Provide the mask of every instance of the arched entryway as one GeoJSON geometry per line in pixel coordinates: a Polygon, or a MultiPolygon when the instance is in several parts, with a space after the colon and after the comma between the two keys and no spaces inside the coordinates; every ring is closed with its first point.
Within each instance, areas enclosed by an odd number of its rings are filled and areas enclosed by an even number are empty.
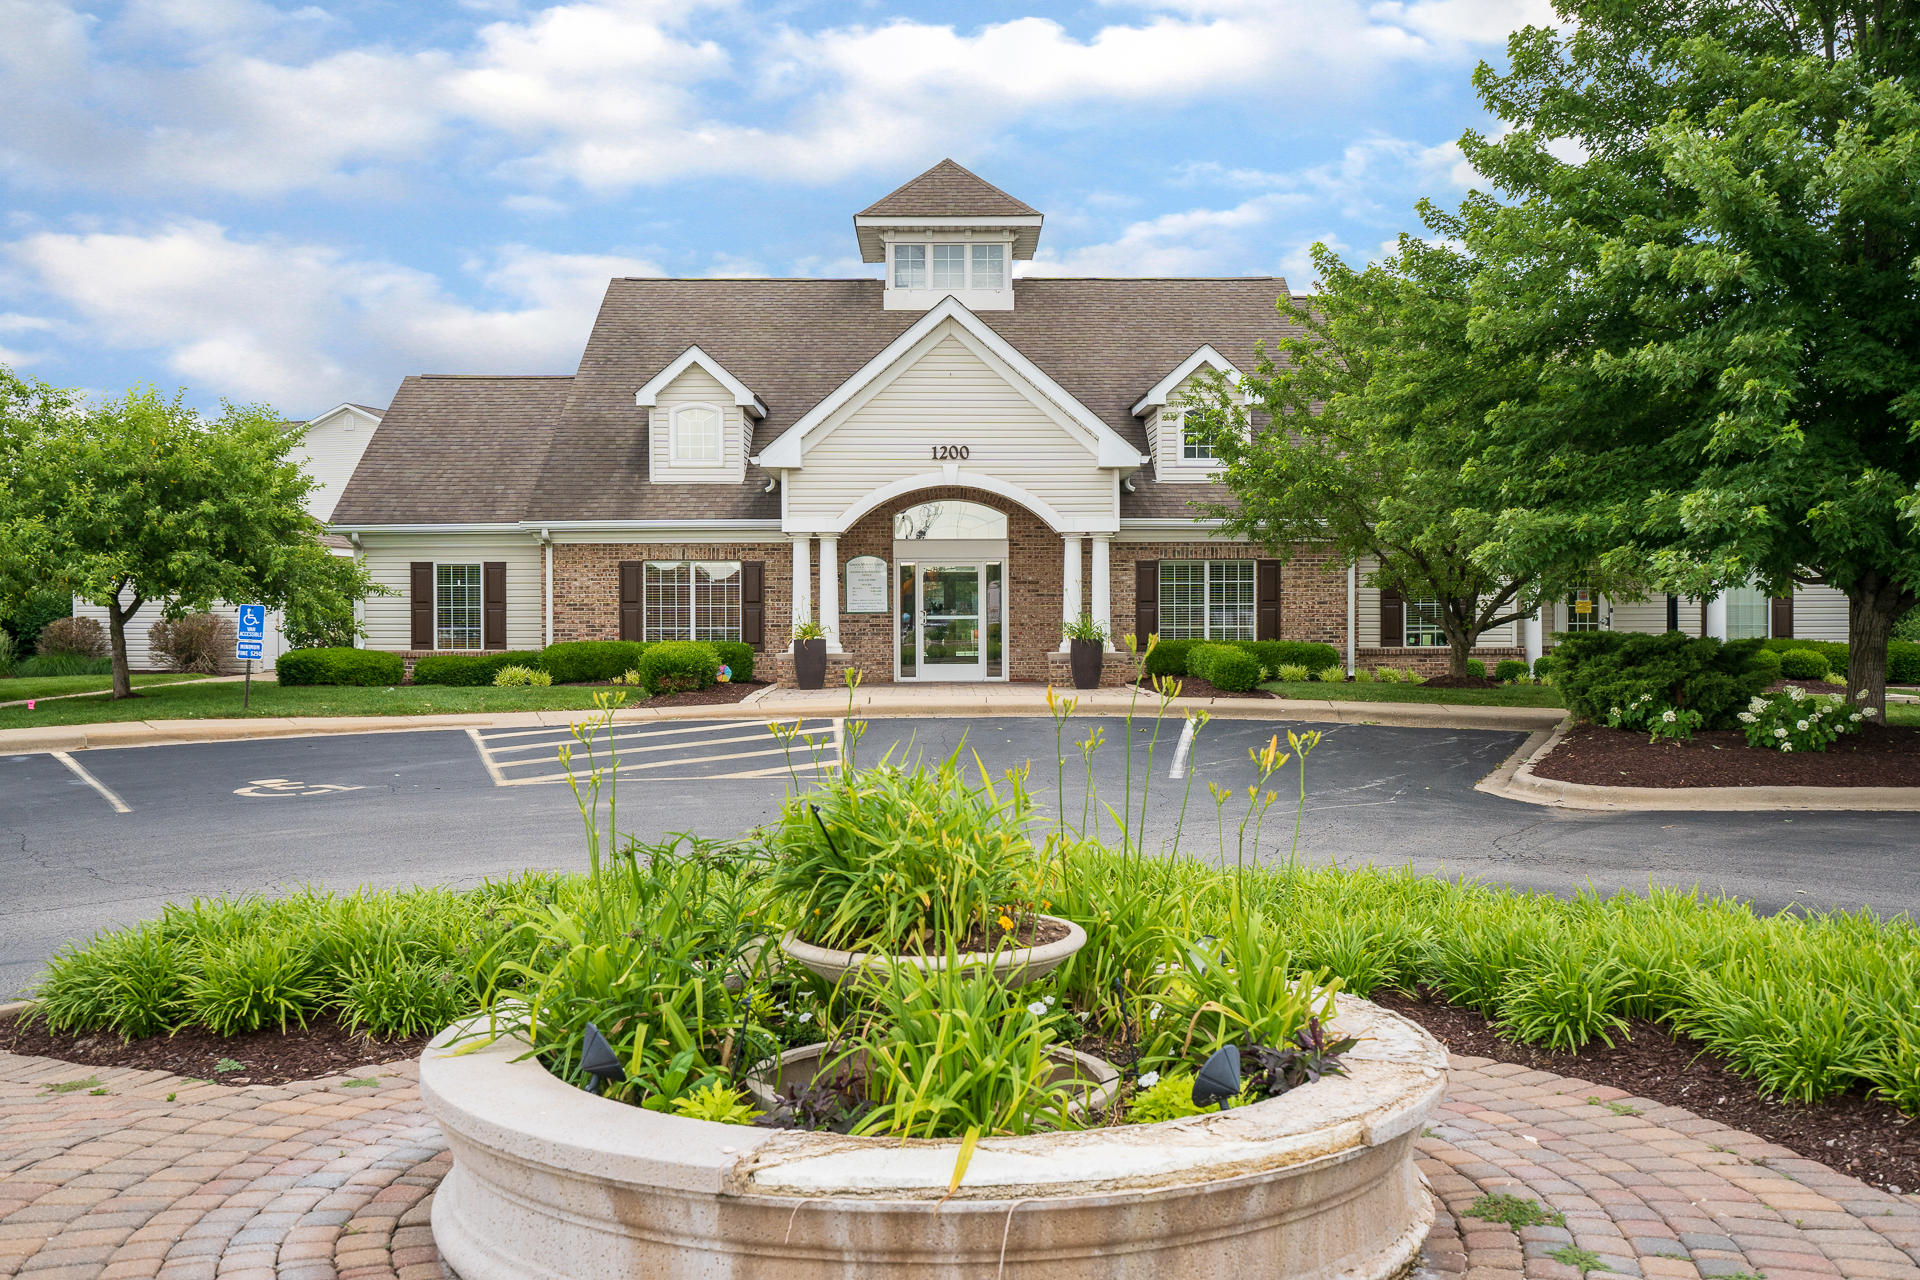
{"type": "Polygon", "coordinates": [[[893,516],[892,580],[895,622],[894,679],[904,681],[970,681],[1005,680],[1008,674],[1006,597],[1009,519],[1005,513],[980,503],[958,498],[933,498],[908,507],[893,516]]]}

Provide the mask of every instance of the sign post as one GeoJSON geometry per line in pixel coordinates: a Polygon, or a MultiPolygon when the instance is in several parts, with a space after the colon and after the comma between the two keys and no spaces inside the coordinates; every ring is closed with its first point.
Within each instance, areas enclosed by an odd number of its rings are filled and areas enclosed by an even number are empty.
{"type": "Polygon", "coordinates": [[[236,650],[236,658],[246,661],[246,675],[243,694],[243,711],[250,708],[251,673],[254,661],[261,659],[264,639],[266,608],[260,604],[243,604],[238,607],[236,650]]]}

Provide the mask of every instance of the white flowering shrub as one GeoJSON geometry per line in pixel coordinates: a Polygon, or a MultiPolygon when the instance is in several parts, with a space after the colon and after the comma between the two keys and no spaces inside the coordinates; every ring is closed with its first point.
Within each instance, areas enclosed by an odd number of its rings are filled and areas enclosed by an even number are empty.
{"type": "Polygon", "coordinates": [[[1793,686],[1770,696],[1755,696],[1738,716],[1749,746],[1789,753],[1799,751],[1824,751],[1844,734],[1856,732],[1875,714],[1872,707],[1853,707],[1839,696],[1809,695],[1803,687],[1793,686]]]}
{"type": "Polygon", "coordinates": [[[1663,741],[1676,742],[1691,741],[1693,732],[1701,726],[1703,718],[1697,711],[1672,707],[1656,700],[1651,693],[1643,693],[1624,705],[1611,706],[1605,722],[1613,728],[1646,730],[1651,743],[1663,741]]]}

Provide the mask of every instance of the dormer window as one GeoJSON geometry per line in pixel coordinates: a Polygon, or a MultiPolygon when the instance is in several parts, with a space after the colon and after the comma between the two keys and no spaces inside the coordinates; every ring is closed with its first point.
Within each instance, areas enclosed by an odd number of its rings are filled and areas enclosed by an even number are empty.
{"type": "Polygon", "coordinates": [[[1008,276],[1009,241],[995,241],[916,239],[892,239],[888,247],[890,266],[886,296],[888,306],[923,308],[935,305],[946,296],[956,297],[973,309],[1007,309],[1013,304],[1008,276]]]}
{"type": "Polygon", "coordinates": [[[676,406],[671,412],[670,431],[670,455],[674,465],[711,466],[721,462],[721,413],[717,406],[701,404],[676,406]]]}
{"type": "Polygon", "coordinates": [[[1212,442],[1189,432],[1189,413],[1184,410],[1167,410],[1167,415],[1174,429],[1178,431],[1181,444],[1181,461],[1210,463],[1218,460],[1212,442]]]}
{"type": "Polygon", "coordinates": [[[927,287],[927,245],[895,245],[894,250],[894,288],[899,289],[923,289],[927,287]]]}
{"type": "Polygon", "coordinates": [[[932,287],[943,290],[956,291],[966,288],[966,246],[961,244],[934,244],[932,248],[932,287]]]}

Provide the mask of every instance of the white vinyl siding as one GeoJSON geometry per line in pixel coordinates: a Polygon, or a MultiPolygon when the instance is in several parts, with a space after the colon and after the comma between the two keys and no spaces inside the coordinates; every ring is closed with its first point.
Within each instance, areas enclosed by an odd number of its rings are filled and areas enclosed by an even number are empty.
{"type": "Polygon", "coordinates": [[[1210,446],[1197,444],[1190,446],[1185,438],[1184,421],[1188,397],[1196,392],[1196,378],[1191,376],[1169,393],[1167,404],[1147,416],[1150,451],[1155,461],[1155,479],[1162,482],[1189,483],[1210,482],[1218,477],[1220,464],[1214,457],[1210,446]]]}
{"type": "Polygon", "coordinates": [[[347,406],[310,424],[302,441],[293,451],[293,455],[316,482],[305,503],[309,512],[322,521],[330,520],[337,499],[357,466],[378,425],[377,418],[347,406]]]}
{"type": "Polygon", "coordinates": [[[1057,423],[951,329],[943,328],[931,335],[918,357],[905,360],[895,376],[824,426],[807,449],[804,468],[788,476],[787,515],[793,521],[833,520],[874,490],[907,477],[940,473],[943,464],[932,457],[935,445],[966,446],[970,457],[959,465],[958,483],[965,484],[969,473],[996,477],[1035,494],[1069,519],[1116,519],[1117,488],[1112,473],[1099,468],[1091,446],[1057,423]]]}
{"type": "MultiPolygon", "coordinates": [[[[1370,559],[1362,559],[1357,568],[1358,582],[1356,592],[1356,645],[1360,648],[1373,648],[1380,646],[1380,593],[1377,587],[1369,586],[1366,578],[1378,565],[1370,559]]],[[[1507,623],[1489,629],[1481,634],[1477,648],[1494,648],[1518,646],[1522,641],[1517,623],[1507,623]]]]}
{"type": "Polygon", "coordinates": [[[734,395],[704,368],[693,363],[658,393],[656,405],[650,410],[650,478],[653,483],[711,483],[740,484],[745,482],[748,422],[742,409],[733,403],[734,395]],[[718,460],[676,460],[672,454],[675,410],[683,410],[679,425],[683,429],[693,425],[684,410],[706,408],[719,415],[718,460]]]}
{"type": "Polygon", "coordinates": [[[544,640],[544,562],[541,545],[533,535],[497,534],[413,534],[368,532],[361,535],[365,563],[374,581],[391,589],[395,594],[369,597],[364,604],[365,648],[411,651],[410,572],[413,561],[427,561],[439,564],[506,563],[506,643],[509,649],[540,649],[544,640]]]}
{"type": "Polygon", "coordinates": [[[1824,585],[1797,587],[1794,594],[1794,638],[1846,643],[1848,639],[1849,601],[1843,593],[1824,585]]]}

